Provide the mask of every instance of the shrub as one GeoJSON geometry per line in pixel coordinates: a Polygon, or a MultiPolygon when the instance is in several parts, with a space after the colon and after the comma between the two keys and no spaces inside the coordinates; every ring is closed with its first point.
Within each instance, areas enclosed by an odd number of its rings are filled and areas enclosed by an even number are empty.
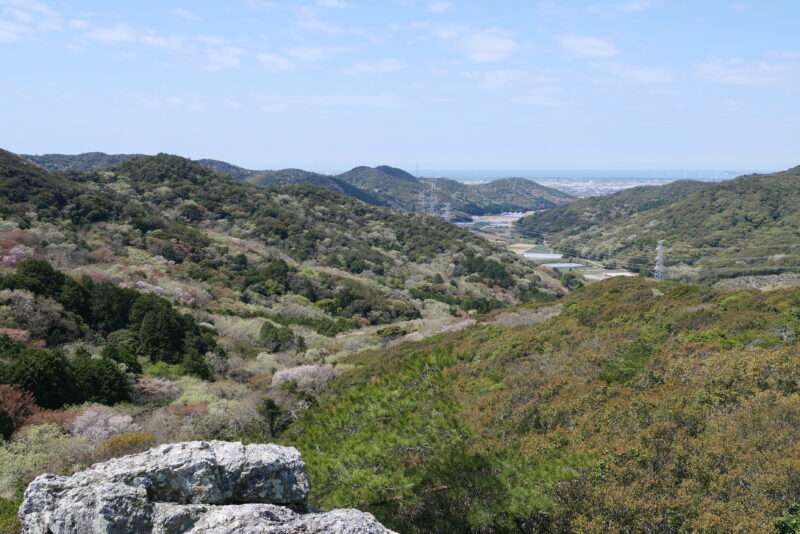
{"type": "Polygon", "coordinates": [[[139,453],[152,448],[156,443],[156,437],[152,434],[140,432],[129,432],[113,436],[101,443],[98,448],[96,455],[102,459],[106,459],[139,453]]]}
{"type": "Polygon", "coordinates": [[[119,413],[111,408],[97,405],[89,407],[72,421],[72,432],[77,435],[83,436],[91,445],[96,445],[109,439],[114,436],[128,432],[136,428],[131,417],[127,415],[119,413]]]}
{"type": "Polygon", "coordinates": [[[26,427],[14,440],[0,445],[0,498],[15,499],[19,493],[34,477],[43,472],[62,474],[77,467],[79,459],[85,454],[86,442],[82,436],[71,436],[64,433],[59,427],[52,425],[38,425],[26,427]]]}
{"type": "Polygon", "coordinates": [[[67,403],[74,402],[79,399],[74,370],[68,360],[60,352],[52,350],[30,350],[20,343],[13,342],[7,338],[0,338],[0,360],[9,361],[4,365],[0,362],[0,382],[19,386],[23,389],[32,392],[36,399],[37,404],[45,408],[58,408],[67,403]]]}
{"type": "Polygon", "coordinates": [[[203,380],[210,380],[212,377],[212,370],[208,363],[204,358],[204,357],[195,351],[189,351],[184,357],[181,366],[183,373],[188,375],[195,376],[203,380]]]}
{"type": "Polygon", "coordinates": [[[250,439],[259,435],[261,428],[261,423],[259,415],[251,404],[245,402],[225,399],[218,399],[208,405],[208,415],[196,419],[195,428],[199,435],[205,439],[237,440],[250,439]]]}
{"type": "Polygon", "coordinates": [[[209,412],[208,405],[203,403],[196,403],[198,404],[175,405],[167,407],[169,413],[183,417],[192,416],[206,416],[209,412]]]}
{"type": "Polygon", "coordinates": [[[376,331],[376,335],[381,338],[387,338],[385,339],[400,337],[408,334],[408,330],[402,327],[394,325],[396,326],[391,326],[382,328],[376,331]]]}
{"type": "Polygon", "coordinates": [[[146,374],[161,378],[177,377],[183,374],[183,369],[181,365],[171,364],[161,361],[146,366],[144,370],[146,374]]]}
{"type": "Polygon", "coordinates": [[[269,321],[265,321],[260,330],[259,342],[260,346],[272,352],[280,352],[292,349],[297,347],[299,343],[291,329],[287,327],[279,327],[274,325],[269,321]]]}
{"type": "Polygon", "coordinates": [[[256,410],[261,417],[264,423],[265,434],[265,438],[271,440],[278,438],[283,431],[288,427],[292,420],[288,415],[285,409],[280,406],[271,398],[264,398],[258,406],[256,410]]]}
{"type": "Polygon", "coordinates": [[[15,534],[21,531],[21,525],[17,513],[22,502],[22,498],[18,498],[14,499],[0,499],[0,533],[5,534],[15,534]]]}
{"type": "Polygon", "coordinates": [[[294,382],[296,390],[306,392],[320,394],[336,375],[335,368],[331,365],[304,365],[285,369],[279,370],[273,375],[272,386],[279,387],[285,383],[294,382]]]}
{"type": "Polygon", "coordinates": [[[5,410],[9,415],[13,421],[15,427],[20,427],[33,415],[41,410],[35,403],[35,399],[32,393],[24,390],[17,386],[4,384],[0,386],[0,409],[5,410]]]}
{"type": "Polygon", "coordinates": [[[135,403],[139,405],[155,404],[162,405],[170,402],[178,395],[178,391],[170,381],[148,376],[143,376],[138,378],[132,387],[131,394],[131,400],[135,403]]]}

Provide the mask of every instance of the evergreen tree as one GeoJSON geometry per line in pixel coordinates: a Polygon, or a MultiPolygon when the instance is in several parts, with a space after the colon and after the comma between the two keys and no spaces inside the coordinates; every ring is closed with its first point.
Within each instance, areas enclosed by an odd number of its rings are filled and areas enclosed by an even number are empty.
{"type": "Polygon", "coordinates": [[[121,363],[125,365],[128,372],[132,373],[141,374],[142,372],[142,368],[134,353],[132,353],[126,346],[115,344],[111,344],[104,346],[101,352],[102,357],[107,358],[118,363],[121,363]]]}
{"type": "Polygon", "coordinates": [[[12,361],[0,375],[3,383],[14,384],[33,393],[36,399],[37,404],[45,408],[59,408],[64,405],[81,400],[75,387],[76,383],[74,371],[70,363],[62,353],[54,350],[34,350],[24,349],[17,352],[12,361]]]}
{"type": "Polygon", "coordinates": [[[0,408],[0,435],[3,439],[8,440],[13,433],[15,429],[14,422],[12,418],[6,410],[0,408]]]}
{"type": "Polygon", "coordinates": [[[212,377],[212,370],[205,358],[193,349],[192,351],[187,352],[182,361],[183,372],[186,374],[195,376],[203,380],[210,380],[212,377]]]}
{"type": "Polygon", "coordinates": [[[84,350],[78,350],[73,362],[78,388],[83,401],[87,401],[110,405],[118,403],[129,399],[130,389],[130,383],[125,373],[121,371],[116,363],[108,358],[93,358],[84,350]]]}
{"type": "Polygon", "coordinates": [[[147,313],[142,319],[138,335],[140,353],[148,356],[152,362],[161,361],[172,364],[179,363],[182,350],[182,324],[173,311],[162,308],[157,308],[147,313]]]}

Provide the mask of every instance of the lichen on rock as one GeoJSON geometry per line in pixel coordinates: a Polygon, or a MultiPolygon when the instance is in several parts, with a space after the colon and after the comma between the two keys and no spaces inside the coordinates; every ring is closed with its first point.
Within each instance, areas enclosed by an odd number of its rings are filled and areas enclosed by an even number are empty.
{"type": "Polygon", "coordinates": [[[158,446],[143,453],[110,460],[69,477],[45,474],[38,477],[27,488],[19,512],[24,534],[121,534],[126,533],[181,534],[190,532],[194,534],[284,534],[303,533],[378,534],[391,533],[369,514],[353,510],[335,510],[327,513],[311,508],[306,502],[310,486],[305,465],[296,449],[269,444],[244,445],[240,443],[215,441],[208,442],[197,441],[158,446]]]}

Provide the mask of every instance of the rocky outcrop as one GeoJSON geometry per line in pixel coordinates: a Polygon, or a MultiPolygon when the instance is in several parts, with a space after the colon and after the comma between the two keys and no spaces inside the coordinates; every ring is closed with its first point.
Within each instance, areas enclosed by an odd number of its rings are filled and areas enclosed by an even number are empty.
{"type": "Polygon", "coordinates": [[[195,441],[160,446],[143,453],[110,460],[69,477],[42,474],[28,486],[19,512],[24,534],[121,534],[125,533],[182,534],[285,534],[302,533],[381,534],[390,533],[369,514],[353,510],[317,511],[306,504],[310,481],[298,450],[270,444],[245,446],[240,443],[195,441]]]}

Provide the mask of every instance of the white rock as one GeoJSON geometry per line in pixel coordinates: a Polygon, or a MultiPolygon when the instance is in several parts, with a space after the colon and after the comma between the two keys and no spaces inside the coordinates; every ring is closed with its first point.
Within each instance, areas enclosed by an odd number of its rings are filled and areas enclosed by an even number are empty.
{"type": "Polygon", "coordinates": [[[160,446],[143,453],[110,460],[69,477],[41,475],[28,486],[19,512],[24,534],[100,534],[149,533],[168,534],[193,533],[224,534],[301,533],[382,534],[391,532],[380,525],[372,515],[352,510],[337,510],[324,514],[305,505],[309,489],[308,473],[297,449],[270,444],[245,446],[240,443],[195,441],[160,446]]]}

